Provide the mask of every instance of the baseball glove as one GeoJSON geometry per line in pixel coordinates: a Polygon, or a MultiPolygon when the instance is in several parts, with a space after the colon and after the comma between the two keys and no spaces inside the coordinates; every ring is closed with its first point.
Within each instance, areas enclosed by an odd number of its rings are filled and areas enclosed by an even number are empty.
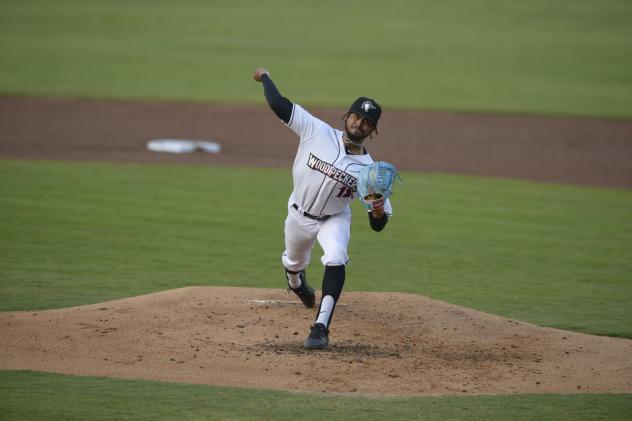
{"type": "Polygon", "coordinates": [[[392,190],[395,178],[402,181],[394,165],[384,161],[378,161],[363,167],[360,172],[358,182],[358,190],[360,199],[367,209],[373,210],[377,207],[381,207],[386,199],[392,195],[392,190]]]}

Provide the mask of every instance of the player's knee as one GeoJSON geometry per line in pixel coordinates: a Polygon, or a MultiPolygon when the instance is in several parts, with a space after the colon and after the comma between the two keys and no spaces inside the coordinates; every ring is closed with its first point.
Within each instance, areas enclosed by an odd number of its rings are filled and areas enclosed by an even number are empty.
{"type": "Polygon", "coordinates": [[[306,268],[309,264],[309,259],[302,256],[291,256],[286,253],[284,253],[281,260],[284,267],[288,270],[297,272],[302,270],[306,268]]]}
{"type": "Polygon", "coordinates": [[[322,260],[323,265],[328,266],[336,266],[345,265],[348,263],[349,259],[346,249],[342,247],[336,247],[326,251],[321,260],[322,260]]]}

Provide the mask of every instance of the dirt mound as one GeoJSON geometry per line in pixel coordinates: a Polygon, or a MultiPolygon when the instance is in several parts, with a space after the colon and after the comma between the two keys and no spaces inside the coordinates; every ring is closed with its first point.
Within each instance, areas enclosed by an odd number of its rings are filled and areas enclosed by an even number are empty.
{"type": "Polygon", "coordinates": [[[176,290],[74,308],[33,312],[0,313],[0,370],[28,369],[68,374],[172,381],[205,384],[319,392],[395,395],[485,393],[590,392],[632,392],[632,340],[600,337],[545,328],[459,307],[413,294],[345,292],[337,308],[328,350],[308,351],[301,346],[315,315],[315,310],[307,310],[282,290],[214,287],[190,287],[176,290]]]}

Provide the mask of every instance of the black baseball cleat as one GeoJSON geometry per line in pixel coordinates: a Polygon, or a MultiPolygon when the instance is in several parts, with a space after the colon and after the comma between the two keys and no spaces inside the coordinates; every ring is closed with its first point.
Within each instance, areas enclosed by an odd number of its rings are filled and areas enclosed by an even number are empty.
{"type": "MultiPolygon", "coordinates": [[[[293,291],[307,308],[315,308],[315,291],[307,282],[304,269],[299,274],[301,281],[301,285],[295,289],[291,287],[288,280],[288,291],[293,291]]],[[[286,279],[288,276],[286,270],[286,279]]]]}
{"type": "Polygon", "coordinates": [[[328,338],[329,330],[325,325],[320,323],[315,323],[311,328],[311,330],[308,336],[304,342],[304,348],[311,349],[320,349],[325,348],[328,344],[328,338]]]}

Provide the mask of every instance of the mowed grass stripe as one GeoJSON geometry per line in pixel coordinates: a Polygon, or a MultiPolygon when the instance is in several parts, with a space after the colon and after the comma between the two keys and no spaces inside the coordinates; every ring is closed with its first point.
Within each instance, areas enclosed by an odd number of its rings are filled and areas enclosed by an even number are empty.
{"type": "Polygon", "coordinates": [[[264,101],[249,75],[257,65],[269,66],[283,93],[307,105],[347,106],[352,97],[369,94],[389,108],[568,114],[632,118],[632,3],[625,0],[485,1],[418,2],[412,0],[302,3],[280,0],[271,4],[251,0],[206,2],[187,0],[175,4],[165,0],[114,1],[104,2],[72,0],[3,1],[0,17],[0,92],[4,94],[254,103],[264,101]]]}
{"type": "MultiPolygon", "coordinates": [[[[212,167],[12,161],[0,160],[0,309],[5,311],[57,308],[98,302],[191,285],[210,285],[285,288],[280,257],[283,247],[283,226],[291,183],[288,170],[212,167]]],[[[395,213],[384,232],[371,232],[363,209],[355,202],[346,290],[361,291],[399,291],[416,293],[473,308],[542,325],[599,334],[632,337],[632,278],[632,192],[574,187],[462,176],[404,173],[405,185],[397,187],[393,199],[395,213]]],[[[317,245],[307,274],[318,287],[322,272],[317,245]]]]}
{"type": "Polygon", "coordinates": [[[98,420],[126,419],[143,420],[196,420],[203,419],[294,420],[298,419],[315,420],[329,419],[336,420],[396,420],[407,419],[441,420],[464,419],[474,420],[495,419],[530,420],[553,419],[578,420],[593,419],[628,420],[632,412],[632,394],[520,395],[383,398],[379,397],[347,397],[236,388],[227,388],[158,382],[117,380],[108,378],[89,378],[30,372],[0,372],[0,411],[4,420],[64,420],[75,419],[98,420]]]}

